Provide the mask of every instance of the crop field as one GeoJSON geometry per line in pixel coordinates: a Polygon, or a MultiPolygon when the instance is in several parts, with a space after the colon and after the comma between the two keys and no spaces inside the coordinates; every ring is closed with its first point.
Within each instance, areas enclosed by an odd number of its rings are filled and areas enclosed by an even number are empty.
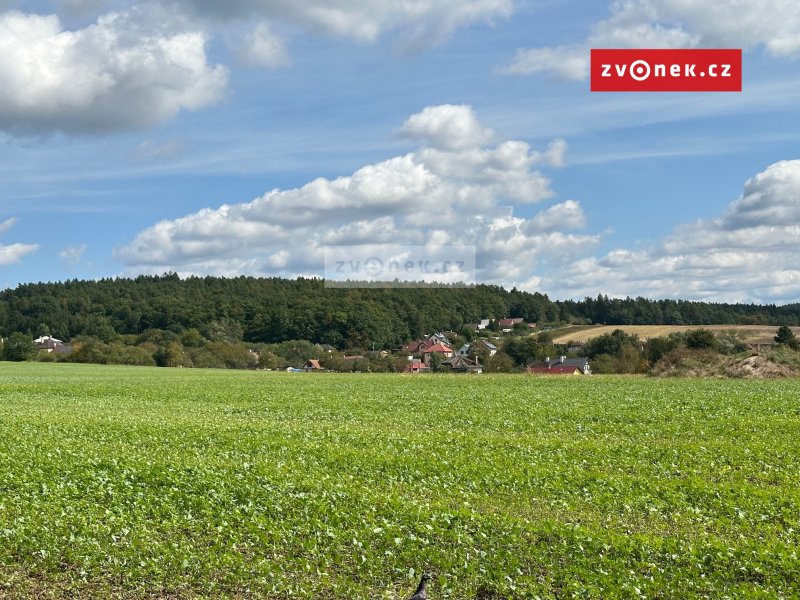
{"type": "Polygon", "coordinates": [[[790,598],[800,596],[800,380],[651,379],[634,377],[542,378],[521,375],[425,376],[281,373],[0,363],[0,598],[408,598],[423,570],[432,572],[430,598],[790,598]]]}
{"type": "MultiPolygon", "coordinates": [[[[572,341],[585,342],[595,337],[611,333],[618,328],[629,334],[638,335],[641,340],[646,340],[656,337],[666,336],[672,333],[684,333],[690,330],[700,328],[709,329],[716,332],[727,331],[735,331],[741,334],[746,342],[751,343],[767,344],[772,343],[778,326],[752,325],[694,325],[690,326],[682,325],[591,325],[587,326],[571,326],[552,330],[553,340],[557,343],[566,343],[572,341]]],[[[792,327],[793,332],[800,336],[800,327],[792,327]]]]}

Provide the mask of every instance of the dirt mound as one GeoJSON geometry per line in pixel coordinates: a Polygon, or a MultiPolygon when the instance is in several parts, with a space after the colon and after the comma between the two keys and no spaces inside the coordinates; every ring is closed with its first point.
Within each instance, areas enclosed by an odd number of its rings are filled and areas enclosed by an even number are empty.
{"type": "Polygon", "coordinates": [[[791,364],[785,364],[776,361],[772,355],[757,355],[745,357],[739,356],[724,356],[707,350],[695,351],[681,349],[669,353],[653,366],[650,372],[653,376],[666,377],[720,377],[743,378],[751,379],[793,377],[800,376],[800,368],[791,364]]]}
{"type": "Polygon", "coordinates": [[[797,375],[794,369],[786,365],[773,362],[766,356],[756,355],[733,363],[725,367],[725,374],[732,377],[749,378],[772,378],[789,377],[797,375]]]}

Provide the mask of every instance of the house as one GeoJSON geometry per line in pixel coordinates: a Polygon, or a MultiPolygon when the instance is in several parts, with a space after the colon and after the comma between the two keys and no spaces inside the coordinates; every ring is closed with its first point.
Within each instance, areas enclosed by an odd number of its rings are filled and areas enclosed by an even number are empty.
{"type": "Polygon", "coordinates": [[[403,346],[403,349],[412,353],[417,353],[422,354],[429,348],[438,344],[440,345],[449,346],[450,342],[447,337],[447,336],[440,332],[438,332],[430,336],[417,340],[411,342],[403,346]]]}
{"type": "Polygon", "coordinates": [[[483,319],[478,323],[469,323],[465,324],[465,327],[469,328],[473,331],[477,332],[478,331],[484,330],[488,327],[490,323],[490,319],[483,319]]]}
{"type": "Polygon", "coordinates": [[[475,342],[487,350],[488,350],[489,356],[493,356],[498,352],[498,347],[492,343],[487,340],[482,340],[475,342]]]}
{"type": "Polygon", "coordinates": [[[480,348],[485,348],[488,352],[488,356],[494,356],[498,350],[497,346],[487,340],[482,339],[475,341],[472,345],[468,344],[463,345],[458,351],[459,356],[468,356],[474,345],[480,348]]]}
{"type": "Polygon", "coordinates": [[[429,365],[431,360],[432,355],[437,354],[442,356],[447,359],[451,358],[454,354],[454,351],[448,346],[441,344],[435,344],[422,351],[423,362],[427,365],[429,365]]]}
{"type": "Polygon", "coordinates": [[[416,359],[412,358],[408,363],[404,370],[405,373],[420,373],[428,369],[428,367],[420,359],[416,359]]]}
{"type": "Polygon", "coordinates": [[[439,343],[446,346],[449,346],[451,342],[449,340],[447,336],[442,332],[438,332],[427,338],[431,341],[435,343],[439,343]]]}
{"type": "Polygon", "coordinates": [[[498,320],[498,325],[503,333],[510,333],[515,325],[525,322],[523,318],[504,318],[498,320]]]}
{"type": "Polygon", "coordinates": [[[528,373],[559,374],[582,375],[590,375],[591,371],[588,357],[568,358],[565,356],[561,356],[557,359],[551,360],[549,356],[542,364],[529,366],[527,370],[528,373]]]}
{"type": "Polygon", "coordinates": [[[441,343],[437,340],[435,341],[430,338],[424,338],[417,340],[413,341],[403,346],[403,349],[412,353],[422,353],[426,349],[431,346],[435,345],[437,343],[441,343]]]}
{"type": "Polygon", "coordinates": [[[483,366],[479,362],[477,359],[472,359],[466,356],[456,354],[452,357],[442,362],[442,367],[449,367],[454,372],[482,373],[483,366]]]}
{"type": "Polygon", "coordinates": [[[71,345],[67,344],[63,341],[50,336],[41,336],[33,341],[35,347],[37,351],[43,351],[48,353],[65,354],[71,352],[72,348],[71,345]]]}
{"type": "Polygon", "coordinates": [[[585,342],[581,341],[570,341],[567,348],[568,352],[576,352],[580,351],[583,347],[585,342]]]}
{"type": "Polygon", "coordinates": [[[525,322],[523,318],[502,318],[504,319],[499,319],[498,324],[501,328],[508,327],[513,328],[514,325],[525,322]]]}
{"type": "Polygon", "coordinates": [[[303,369],[307,371],[318,370],[322,370],[319,360],[315,359],[310,359],[304,365],[303,369]]]}

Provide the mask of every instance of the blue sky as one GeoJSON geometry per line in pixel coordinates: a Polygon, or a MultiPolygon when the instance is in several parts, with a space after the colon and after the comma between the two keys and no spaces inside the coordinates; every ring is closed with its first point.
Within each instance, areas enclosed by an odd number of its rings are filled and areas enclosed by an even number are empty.
{"type": "Polygon", "coordinates": [[[182,274],[321,275],[323,247],[333,244],[471,245],[477,248],[478,280],[545,292],[556,298],[608,295],[783,303],[800,301],[800,7],[789,0],[704,3],[685,0],[629,0],[610,2],[479,0],[354,0],[347,2],[260,0],[153,2],[77,0],[27,2],[0,0],[0,289],[20,283],[175,271],[182,274]],[[585,68],[590,47],[743,47],[743,92],[731,94],[591,94],[585,68]]]}

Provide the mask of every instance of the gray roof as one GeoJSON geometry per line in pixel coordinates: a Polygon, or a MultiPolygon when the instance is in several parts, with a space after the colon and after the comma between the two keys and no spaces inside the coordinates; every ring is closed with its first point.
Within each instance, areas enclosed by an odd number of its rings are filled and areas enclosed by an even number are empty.
{"type": "Polygon", "coordinates": [[[583,370],[588,366],[589,358],[587,357],[566,358],[560,357],[551,358],[549,362],[550,365],[555,365],[559,364],[567,366],[572,366],[577,367],[583,370]]]}

